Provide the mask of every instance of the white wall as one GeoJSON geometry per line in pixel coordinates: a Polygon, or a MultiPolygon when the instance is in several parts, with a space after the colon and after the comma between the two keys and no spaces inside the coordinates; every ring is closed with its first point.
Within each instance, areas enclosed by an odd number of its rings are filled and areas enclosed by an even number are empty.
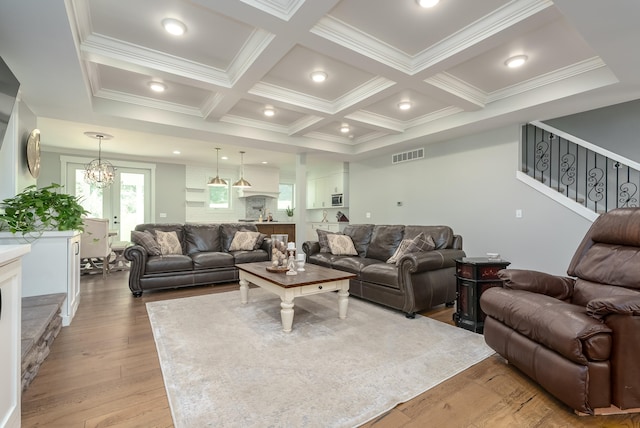
{"type": "Polygon", "coordinates": [[[554,274],[565,275],[571,257],[590,225],[588,221],[525,185],[515,178],[518,163],[519,127],[515,125],[485,133],[426,146],[426,159],[392,165],[390,155],[350,164],[350,223],[448,225],[463,238],[463,248],[468,256],[482,256],[489,252],[497,252],[512,263],[511,268],[523,268],[540,270],[554,274]],[[515,209],[523,210],[523,218],[515,218],[515,209]],[[364,215],[371,212],[371,219],[364,215]],[[403,202],[399,208],[396,202],[403,202]]]}
{"type": "Polygon", "coordinates": [[[24,103],[20,101],[16,101],[11,117],[9,121],[3,143],[0,149],[0,200],[14,196],[26,187],[30,185],[36,184],[36,179],[32,177],[27,166],[26,153],[26,144],[29,133],[36,127],[36,117],[24,103]]]}

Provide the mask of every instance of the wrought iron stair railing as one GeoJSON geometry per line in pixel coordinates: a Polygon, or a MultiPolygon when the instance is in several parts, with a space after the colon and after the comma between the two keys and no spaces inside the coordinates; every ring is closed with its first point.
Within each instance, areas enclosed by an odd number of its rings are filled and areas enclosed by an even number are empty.
{"type": "Polygon", "coordinates": [[[618,207],[639,207],[640,165],[637,163],[565,133],[540,122],[533,122],[523,126],[521,142],[521,172],[579,204],[596,213],[603,213],[618,207]]]}

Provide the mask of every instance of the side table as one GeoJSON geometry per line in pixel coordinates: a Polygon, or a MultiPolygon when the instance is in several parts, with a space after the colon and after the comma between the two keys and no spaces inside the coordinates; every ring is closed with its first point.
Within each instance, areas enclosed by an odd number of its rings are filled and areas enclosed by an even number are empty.
{"type": "Polygon", "coordinates": [[[511,263],[501,259],[491,259],[484,257],[465,257],[456,260],[456,276],[457,288],[456,311],[453,316],[454,321],[457,326],[477,333],[483,333],[485,315],[480,308],[480,297],[485,290],[492,287],[502,287],[502,282],[497,275],[498,271],[507,267],[511,263]]]}

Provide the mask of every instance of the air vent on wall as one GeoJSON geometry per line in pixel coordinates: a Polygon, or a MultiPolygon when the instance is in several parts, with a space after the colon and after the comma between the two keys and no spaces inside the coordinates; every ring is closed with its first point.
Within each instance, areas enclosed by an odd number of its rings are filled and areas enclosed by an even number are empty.
{"type": "Polygon", "coordinates": [[[398,163],[416,160],[424,158],[424,148],[416,149],[392,155],[392,164],[396,164],[398,163]]]}

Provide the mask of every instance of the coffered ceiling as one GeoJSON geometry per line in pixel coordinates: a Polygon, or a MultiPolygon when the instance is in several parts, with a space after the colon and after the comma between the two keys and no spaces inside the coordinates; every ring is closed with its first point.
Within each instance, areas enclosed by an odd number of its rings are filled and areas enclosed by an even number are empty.
{"type": "Polygon", "coordinates": [[[294,153],[322,154],[344,160],[395,152],[509,123],[553,117],[638,98],[639,91],[636,19],[640,16],[640,8],[634,0],[606,2],[591,0],[442,0],[433,8],[422,8],[413,0],[55,0],[9,0],[0,4],[0,54],[20,80],[22,98],[39,118],[44,150],[93,150],[96,142],[85,137],[83,131],[104,131],[116,137],[103,147],[103,152],[170,162],[209,163],[215,160],[214,146],[229,152],[247,151],[245,162],[292,162],[294,153]],[[160,23],[166,18],[179,19],[187,28],[182,36],[169,35],[160,23]],[[514,55],[525,55],[528,61],[520,68],[508,68],[504,62],[514,55]],[[319,84],[310,78],[314,71],[326,72],[326,80],[319,84]],[[150,82],[163,83],[165,92],[152,92],[150,82]],[[274,116],[263,115],[267,105],[274,109],[274,116]],[[402,101],[409,101],[411,109],[398,109],[402,101]],[[340,132],[346,123],[349,132],[340,132]]]}

